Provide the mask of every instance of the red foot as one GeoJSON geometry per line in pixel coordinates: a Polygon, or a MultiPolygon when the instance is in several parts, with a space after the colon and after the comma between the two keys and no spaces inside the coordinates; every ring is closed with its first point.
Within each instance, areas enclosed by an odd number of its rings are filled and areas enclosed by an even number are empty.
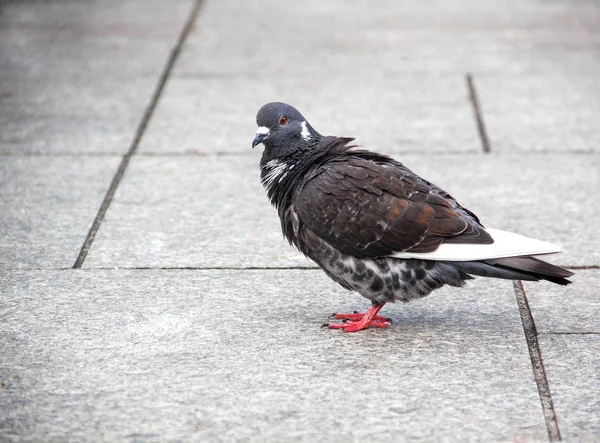
{"type": "Polygon", "coordinates": [[[341,314],[337,314],[332,318],[337,319],[343,319],[348,321],[341,323],[333,323],[328,325],[328,329],[343,329],[344,332],[354,332],[369,328],[370,327],[385,328],[392,322],[388,319],[377,315],[377,314],[384,304],[376,306],[372,305],[365,313],[341,314]]]}
{"type": "MultiPolygon", "coordinates": [[[[356,313],[348,314],[336,314],[330,318],[337,319],[342,319],[354,321],[360,321],[366,314],[367,313],[363,313],[355,312],[356,313]]],[[[383,317],[376,315],[371,319],[373,320],[377,320],[385,322],[389,322],[391,320],[388,318],[383,317]]]]}

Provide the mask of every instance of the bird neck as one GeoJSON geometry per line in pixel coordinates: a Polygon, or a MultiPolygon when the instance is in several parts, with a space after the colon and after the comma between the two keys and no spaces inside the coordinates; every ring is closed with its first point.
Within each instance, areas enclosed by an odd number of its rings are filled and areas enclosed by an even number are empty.
{"type": "Polygon", "coordinates": [[[343,154],[348,149],[346,145],[354,139],[349,138],[329,137],[320,137],[313,142],[296,146],[292,149],[279,150],[279,155],[275,155],[275,151],[266,147],[261,160],[261,181],[272,204],[281,212],[286,210],[291,204],[291,200],[297,187],[302,185],[305,179],[322,164],[333,158],[343,154]]]}
{"type": "Polygon", "coordinates": [[[265,151],[261,163],[261,181],[271,202],[278,210],[290,200],[296,183],[306,172],[308,166],[306,161],[304,161],[305,156],[296,155],[274,158],[269,158],[265,151]]]}

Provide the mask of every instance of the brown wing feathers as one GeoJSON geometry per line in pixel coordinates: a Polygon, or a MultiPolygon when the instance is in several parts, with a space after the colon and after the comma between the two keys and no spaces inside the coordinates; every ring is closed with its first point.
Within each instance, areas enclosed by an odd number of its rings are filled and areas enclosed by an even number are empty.
{"type": "Polygon", "coordinates": [[[435,250],[445,239],[466,233],[463,242],[491,242],[491,237],[460,211],[460,206],[450,198],[439,194],[427,183],[414,176],[411,172],[397,164],[382,164],[355,157],[345,157],[343,161],[331,162],[321,166],[322,170],[306,183],[295,199],[294,205],[304,223],[315,233],[342,251],[364,257],[375,257],[403,251],[428,252],[435,250]]]}

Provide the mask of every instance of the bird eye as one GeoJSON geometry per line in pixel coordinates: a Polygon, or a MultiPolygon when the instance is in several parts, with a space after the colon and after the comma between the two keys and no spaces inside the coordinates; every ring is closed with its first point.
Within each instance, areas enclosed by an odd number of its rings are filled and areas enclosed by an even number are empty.
{"type": "Polygon", "coordinates": [[[288,120],[286,116],[282,116],[279,121],[280,126],[281,125],[285,125],[286,124],[288,120]]]}

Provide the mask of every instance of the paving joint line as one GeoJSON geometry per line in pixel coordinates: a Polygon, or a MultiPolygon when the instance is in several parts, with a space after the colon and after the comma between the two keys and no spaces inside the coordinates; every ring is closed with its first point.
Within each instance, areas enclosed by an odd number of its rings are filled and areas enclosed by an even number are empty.
{"type": "Polygon", "coordinates": [[[576,270],[589,270],[600,269],[600,265],[579,265],[571,266],[565,265],[566,268],[576,270]]]}
{"type": "Polygon", "coordinates": [[[319,270],[320,268],[316,266],[279,266],[270,267],[250,266],[246,267],[224,266],[210,266],[204,267],[184,266],[182,267],[162,267],[158,268],[152,267],[142,267],[120,268],[118,269],[143,270],[157,270],[155,269],[164,270],[319,270]]]}
{"type": "MultiPolygon", "coordinates": [[[[213,267],[209,266],[205,267],[201,266],[139,266],[127,266],[123,267],[119,266],[98,266],[100,267],[81,268],[89,271],[98,270],[316,270],[321,269],[317,266],[250,266],[246,267],[242,266],[229,266],[213,267]]],[[[68,270],[75,269],[72,267],[53,267],[19,268],[8,268],[0,268],[0,272],[17,271],[45,271],[68,270]]],[[[587,270],[600,269],[600,266],[575,266],[563,265],[564,268],[574,270],[587,270]]]]}
{"type": "MultiPolygon", "coordinates": [[[[135,155],[139,157],[248,157],[256,156],[254,152],[226,151],[163,152],[151,151],[146,151],[144,152],[136,152],[135,155]]],[[[116,152],[35,152],[27,153],[11,152],[0,153],[0,158],[7,157],[122,157],[123,154],[116,152]]],[[[536,151],[519,152],[513,151],[499,153],[494,151],[495,155],[507,156],[518,155],[537,155],[541,156],[550,155],[554,156],[559,155],[571,156],[573,155],[596,156],[600,155],[600,151],[577,150],[565,151],[540,150],[536,151]]],[[[392,155],[442,155],[463,156],[478,155],[478,151],[452,150],[400,150],[392,153],[392,155]]]]}
{"type": "Polygon", "coordinates": [[[112,267],[102,267],[86,268],[86,270],[185,270],[217,270],[215,271],[224,270],[319,270],[320,268],[316,266],[292,266],[270,267],[249,266],[247,267],[223,266],[209,266],[205,267],[199,266],[185,266],[163,267],[145,267],[141,266],[139,267],[120,267],[116,268],[112,267]]]}
{"type": "MultiPolygon", "coordinates": [[[[218,157],[234,156],[239,157],[252,157],[256,155],[252,151],[248,152],[232,151],[215,151],[169,152],[145,151],[137,154],[138,156],[157,157],[218,157]]],[[[566,151],[541,150],[537,151],[532,151],[522,152],[512,151],[499,153],[494,151],[494,155],[511,156],[534,155],[545,156],[549,155],[554,156],[559,155],[570,156],[575,155],[596,156],[600,155],[600,151],[576,150],[566,151]]],[[[399,150],[397,151],[390,151],[389,154],[394,155],[443,155],[462,156],[479,155],[479,151],[463,150],[399,150]]]]}
{"type": "MultiPolygon", "coordinates": [[[[231,151],[216,151],[174,152],[170,153],[154,152],[149,151],[138,154],[139,156],[156,157],[167,157],[171,156],[186,157],[225,157],[229,156],[234,157],[256,157],[255,153],[252,151],[247,152],[231,151]]],[[[430,150],[426,151],[420,150],[401,150],[394,152],[387,152],[391,155],[456,155],[460,156],[469,155],[478,155],[478,151],[452,150],[430,150]]]]}
{"type": "Polygon", "coordinates": [[[0,157],[122,157],[123,154],[116,152],[62,152],[14,152],[0,153],[0,157]]]}
{"type": "Polygon", "coordinates": [[[116,190],[120,183],[123,177],[131,158],[136,152],[142,137],[147,127],[171,72],[186,40],[195,22],[199,12],[203,0],[195,0],[194,4],[187,20],[184,25],[161,73],[157,85],[145,110],[129,149],[123,157],[111,182],[100,207],[73,266],[73,269],[81,269],[84,261],[94,241],[96,235],[115,194],[116,190]]]}
{"type": "Polygon", "coordinates": [[[561,436],[549,386],[538,340],[538,335],[522,281],[518,280],[513,282],[515,295],[522,321],[523,328],[530,356],[533,371],[536,382],[548,433],[549,441],[561,441],[561,436]]]}
{"type": "MultiPolygon", "coordinates": [[[[146,266],[131,267],[99,266],[101,267],[77,268],[83,271],[104,271],[108,270],[112,271],[133,270],[158,270],[180,270],[184,271],[189,270],[241,270],[239,271],[248,270],[309,270],[307,271],[319,270],[320,268],[316,266],[290,266],[270,267],[250,266],[246,267],[226,266],[217,267],[187,266],[177,266],[169,267],[165,266],[155,267],[146,266]]],[[[42,268],[0,268],[0,273],[5,272],[24,272],[47,271],[72,271],[74,267],[46,267],[42,268]]]]}
{"type": "Polygon", "coordinates": [[[474,81],[473,77],[471,73],[466,73],[466,80],[467,86],[469,93],[469,98],[472,105],[482,146],[484,153],[491,153],[491,147],[487,131],[484,120],[483,115],[474,81]]]}
{"type": "Polygon", "coordinates": [[[587,332],[583,332],[565,331],[553,331],[549,332],[540,333],[543,335],[600,335],[600,332],[591,331],[587,332]]]}

